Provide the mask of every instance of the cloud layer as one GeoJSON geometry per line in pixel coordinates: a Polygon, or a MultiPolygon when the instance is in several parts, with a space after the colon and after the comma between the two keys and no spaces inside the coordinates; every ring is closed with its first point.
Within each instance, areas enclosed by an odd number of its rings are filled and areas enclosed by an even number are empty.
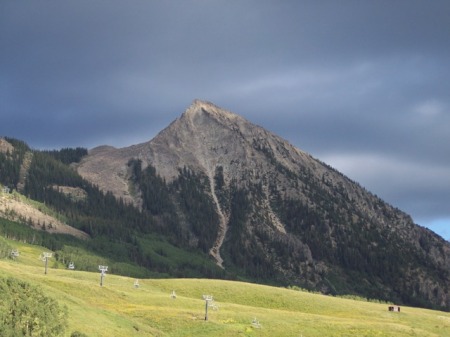
{"type": "Polygon", "coordinates": [[[35,148],[56,148],[68,146],[92,147],[103,144],[125,146],[148,140],[182,113],[194,98],[205,99],[230,110],[280,135],[295,145],[333,166],[392,204],[411,214],[422,225],[440,224],[433,229],[449,238],[446,227],[450,227],[450,146],[450,45],[448,41],[450,6],[449,1],[342,1],[206,1],[202,0],[172,1],[46,1],[26,3],[6,0],[0,3],[0,134],[23,139],[35,148]]]}

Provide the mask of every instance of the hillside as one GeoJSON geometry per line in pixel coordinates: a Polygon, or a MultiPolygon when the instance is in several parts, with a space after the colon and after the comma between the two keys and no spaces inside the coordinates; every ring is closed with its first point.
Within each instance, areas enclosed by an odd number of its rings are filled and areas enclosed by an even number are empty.
{"type": "Polygon", "coordinates": [[[56,214],[52,215],[50,211],[44,212],[44,205],[37,205],[30,200],[28,200],[19,194],[4,193],[0,190],[0,217],[10,220],[26,222],[33,228],[37,230],[44,230],[50,233],[66,234],[74,236],[78,238],[85,239],[90,238],[87,234],[79,230],[64,223],[56,218],[56,214]]]}
{"type": "Polygon", "coordinates": [[[0,274],[4,277],[12,276],[42,288],[46,294],[68,308],[69,324],[65,337],[76,331],[81,332],[90,337],[149,336],[226,336],[301,336],[305,337],[324,336],[332,337],[355,336],[427,336],[431,337],[446,336],[450,328],[450,314],[442,312],[401,306],[401,313],[387,311],[389,305],[331,297],[299,291],[240,282],[199,279],[139,279],[140,288],[134,288],[135,279],[114,275],[114,269],[107,273],[103,287],[99,286],[100,274],[65,269],[64,265],[51,263],[48,274],[44,275],[43,263],[37,258],[46,248],[10,241],[6,242],[19,250],[20,256],[14,261],[0,258],[0,274]],[[218,310],[208,309],[208,321],[205,321],[205,302],[201,297],[205,294],[212,295],[218,310]],[[170,293],[175,290],[177,298],[172,300],[170,293]],[[259,324],[252,324],[255,317],[259,324]]]}
{"type": "MultiPolygon", "coordinates": [[[[186,245],[176,244],[176,235],[165,223],[159,222],[150,215],[144,214],[137,209],[116,199],[109,193],[104,194],[98,188],[79,176],[69,164],[77,162],[88,151],[77,149],[63,149],[58,151],[32,151],[24,142],[7,138],[2,144],[11,144],[9,148],[0,154],[0,191],[5,211],[0,214],[0,226],[1,234],[26,242],[45,245],[48,249],[70,250],[76,247],[99,255],[105,259],[114,261],[119,267],[115,267],[118,273],[142,277],[151,275],[189,277],[225,277],[224,273],[206,256],[194,250],[187,250],[186,245]],[[20,173],[25,153],[33,152],[33,158],[27,170],[24,191],[28,197],[23,196],[15,190],[20,180],[20,173]],[[3,186],[8,186],[9,193],[3,193],[3,186]],[[60,226],[58,222],[65,223],[66,227],[60,226]],[[88,240],[79,240],[80,235],[88,240]],[[65,227],[68,231],[58,231],[65,227]],[[64,235],[82,233],[74,236],[64,235]]],[[[85,261],[76,261],[83,270],[90,270],[85,261]]]]}

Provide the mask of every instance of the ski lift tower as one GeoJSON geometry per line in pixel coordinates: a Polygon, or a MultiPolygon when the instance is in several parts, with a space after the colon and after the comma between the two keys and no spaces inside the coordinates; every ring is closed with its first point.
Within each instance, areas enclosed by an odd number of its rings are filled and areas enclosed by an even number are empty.
{"type": "Polygon", "coordinates": [[[176,292],[175,294],[175,290],[172,290],[171,296],[170,294],[171,299],[176,299],[177,297],[176,292]]]}
{"type": "Polygon", "coordinates": [[[48,263],[48,259],[52,257],[52,253],[47,252],[43,252],[40,256],[40,259],[45,262],[45,274],[47,274],[48,263]]]}
{"type": "Polygon", "coordinates": [[[203,295],[203,299],[205,300],[205,321],[209,320],[208,319],[208,307],[209,307],[211,302],[213,302],[213,296],[211,295],[203,295]]]}
{"type": "Polygon", "coordinates": [[[20,255],[18,250],[16,249],[12,249],[11,252],[11,256],[14,261],[19,255],[20,255]]]}
{"type": "Polygon", "coordinates": [[[108,271],[108,266],[99,265],[99,269],[101,273],[100,284],[100,286],[103,286],[103,279],[106,275],[107,269],[108,271]]]}

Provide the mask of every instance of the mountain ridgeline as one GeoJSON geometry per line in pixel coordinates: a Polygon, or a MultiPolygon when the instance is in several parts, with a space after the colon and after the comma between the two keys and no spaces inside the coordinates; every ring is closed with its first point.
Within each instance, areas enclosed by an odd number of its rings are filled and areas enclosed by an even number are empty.
{"type": "Polygon", "coordinates": [[[103,145],[84,154],[82,149],[49,152],[31,151],[21,142],[4,138],[0,144],[0,183],[20,189],[32,199],[41,200],[64,216],[68,224],[86,232],[92,238],[79,243],[99,253],[106,251],[117,260],[135,265],[139,272],[181,277],[197,276],[251,280],[260,283],[297,286],[332,294],[355,294],[366,297],[431,308],[450,310],[450,244],[434,233],[415,224],[410,216],[386,203],[337,171],[290,144],[281,138],[233,113],[206,102],[196,100],[183,114],[149,142],[119,149],[103,145]],[[74,198],[69,187],[84,190],[84,200],[74,198]],[[26,164],[27,152],[34,155],[26,164]]]}

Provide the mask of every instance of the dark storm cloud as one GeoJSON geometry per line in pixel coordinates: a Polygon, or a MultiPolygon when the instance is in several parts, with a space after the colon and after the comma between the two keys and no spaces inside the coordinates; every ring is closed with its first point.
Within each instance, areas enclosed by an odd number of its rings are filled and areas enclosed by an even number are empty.
{"type": "Polygon", "coordinates": [[[390,202],[411,214],[419,223],[450,223],[449,191],[450,141],[450,46],[448,42],[450,27],[450,3],[446,1],[208,1],[60,1],[21,2],[8,0],[0,2],[0,134],[19,138],[38,148],[56,148],[66,146],[92,147],[103,144],[125,146],[149,140],[181,113],[194,98],[210,100],[280,135],[294,144],[335,167],[390,202]]]}

